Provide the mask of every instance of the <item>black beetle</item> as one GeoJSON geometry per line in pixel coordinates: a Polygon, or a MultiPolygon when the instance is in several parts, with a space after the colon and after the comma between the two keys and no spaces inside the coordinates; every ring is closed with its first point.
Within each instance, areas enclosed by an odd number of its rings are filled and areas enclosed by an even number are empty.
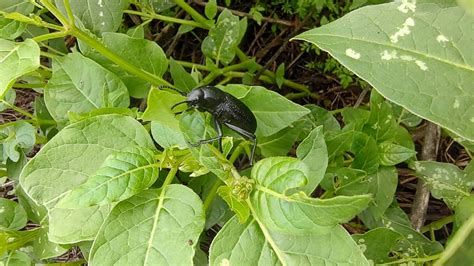
{"type": "Polygon", "coordinates": [[[209,112],[213,118],[215,128],[217,132],[217,136],[213,138],[201,140],[196,143],[189,143],[193,146],[197,146],[218,140],[219,149],[222,150],[222,144],[221,144],[223,135],[222,130],[222,125],[225,125],[245,138],[253,141],[253,145],[250,157],[250,165],[253,165],[253,158],[257,143],[255,133],[257,126],[256,119],[254,115],[246,105],[238,99],[231,95],[213,86],[203,86],[194,89],[186,95],[184,93],[173,88],[172,88],[188,98],[184,101],[173,105],[172,109],[181,104],[187,103],[190,108],[194,108],[201,112],[209,112]]]}

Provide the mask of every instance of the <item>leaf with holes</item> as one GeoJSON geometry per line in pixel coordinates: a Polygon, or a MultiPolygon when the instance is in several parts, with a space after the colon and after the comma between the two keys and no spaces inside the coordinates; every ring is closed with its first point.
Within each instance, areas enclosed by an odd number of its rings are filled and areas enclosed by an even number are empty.
{"type": "Polygon", "coordinates": [[[323,50],[328,52],[342,64],[368,82],[385,97],[415,114],[442,126],[470,140],[474,140],[474,68],[474,53],[472,53],[474,16],[469,15],[460,6],[448,5],[443,1],[436,3],[413,1],[398,1],[391,3],[370,6],[358,9],[331,23],[298,35],[295,39],[304,40],[315,44],[323,50]]]}

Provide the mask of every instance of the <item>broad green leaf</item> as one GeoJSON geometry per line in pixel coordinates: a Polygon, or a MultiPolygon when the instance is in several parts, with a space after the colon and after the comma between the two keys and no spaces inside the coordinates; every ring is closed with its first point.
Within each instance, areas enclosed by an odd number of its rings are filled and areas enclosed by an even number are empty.
{"type": "Polygon", "coordinates": [[[449,129],[470,140],[474,140],[474,86],[474,54],[471,49],[474,38],[471,29],[474,22],[474,17],[467,14],[461,7],[434,3],[421,3],[404,1],[366,7],[354,11],[340,19],[319,28],[308,31],[294,38],[313,43],[333,56],[343,65],[367,81],[385,97],[419,116],[449,129]]]}
{"type": "Polygon", "coordinates": [[[28,151],[35,145],[36,137],[36,129],[30,124],[24,121],[19,120],[14,124],[5,128],[0,128],[0,134],[5,134],[6,138],[0,141],[3,146],[3,151],[1,156],[5,159],[9,158],[12,162],[18,162],[21,158],[22,151],[18,149],[23,149],[28,151]]]}
{"type": "Polygon", "coordinates": [[[279,156],[283,156],[287,155],[290,150],[297,139],[302,127],[301,123],[296,122],[274,134],[269,136],[263,136],[258,138],[258,146],[262,155],[265,157],[279,156]]]}
{"type": "Polygon", "coordinates": [[[4,17],[0,18],[0,38],[8,39],[13,40],[21,35],[26,28],[26,24],[19,21],[13,20],[10,16],[11,14],[26,15],[30,14],[34,10],[34,6],[31,1],[25,0],[2,0],[0,3],[0,11],[7,13],[3,16],[8,16],[9,18],[4,17]]]}
{"type": "Polygon", "coordinates": [[[50,234],[55,236],[59,241],[69,243],[92,239],[108,212],[109,206],[100,209],[96,207],[80,209],[57,209],[53,206],[70,191],[87,181],[88,177],[94,174],[110,154],[129,149],[136,146],[150,149],[154,149],[154,144],[147,132],[140,123],[130,117],[118,115],[101,115],[82,120],[64,128],[40,150],[31,161],[24,168],[20,177],[20,184],[30,198],[36,203],[49,209],[50,234]]]}
{"type": "Polygon", "coordinates": [[[397,187],[398,183],[398,173],[394,167],[380,167],[377,172],[372,174],[367,177],[368,193],[373,194],[374,200],[364,212],[369,212],[373,217],[378,218],[382,216],[385,211],[390,205],[393,201],[397,187]]]}
{"type": "Polygon", "coordinates": [[[39,67],[40,51],[39,47],[35,41],[28,39],[23,42],[14,42],[0,39],[0,73],[3,73],[0,76],[0,99],[3,99],[6,92],[19,77],[27,73],[35,70],[39,67]]]}
{"type": "Polygon", "coordinates": [[[23,168],[26,164],[28,159],[27,158],[24,151],[23,150],[19,150],[20,156],[17,162],[15,162],[10,159],[8,159],[6,163],[7,173],[8,178],[18,183],[19,177],[23,168]]]}
{"type": "Polygon", "coordinates": [[[66,57],[56,59],[53,63],[53,73],[52,77],[45,88],[45,102],[50,113],[55,120],[59,121],[67,119],[68,112],[83,113],[105,107],[128,107],[129,103],[129,97],[127,89],[118,76],[100,66],[100,65],[78,53],[70,53],[66,57]],[[87,71],[82,70],[87,69],[87,71]]]}
{"type": "Polygon", "coordinates": [[[310,196],[317,186],[324,177],[328,163],[328,154],[323,134],[323,127],[319,126],[312,131],[310,133],[299,145],[296,151],[297,156],[308,168],[308,183],[300,190],[303,191],[310,196]]]}
{"type": "Polygon", "coordinates": [[[176,5],[174,2],[175,1],[163,0],[139,0],[138,2],[144,5],[148,8],[152,8],[156,13],[160,13],[171,8],[172,7],[176,5]]]}
{"type": "Polygon", "coordinates": [[[74,189],[67,195],[58,202],[57,206],[61,208],[69,208],[73,209],[78,208],[115,203],[122,201],[150,187],[156,180],[158,176],[158,165],[155,160],[153,151],[139,147],[133,147],[127,150],[113,153],[106,158],[103,164],[94,175],[90,176],[85,183],[74,189]]]}
{"type": "Polygon", "coordinates": [[[392,230],[382,227],[380,227],[369,231],[363,234],[358,234],[352,235],[353,238],[359,246],[364,252],[364,254],[367,258],[377,264],[385,263],[393,261],[395,259],[393,255],[397,253],[396,246],[398,241],[402,239],[402,235],[392,230]]]}
{"type": "Polygon", "coordinates": [[[417,161],[413,163],[412,167],[416,172],[417,176],[422,178],[430,189],[431,193],[435,198],[443,200],[450,208],[454,208],[462,199],[469,196],[474,182],[474,176],[469,176],[453,164],[430,161],[417,161]]]}
{"type": "Polygon", "coordinates": [[[351,197],[341,196],[328,199],[322,199],[310,198],[302,191],[289,195],[288,192],[299,191],[308,181],[307,176],[309,172],[308,166],[296,158],[286,157],[274,157],[264,159],[258,162],[252,169],[251,177],[256,181],[256,186],[250,197],[252,213],[261,223],[272,230],[276,231],[296,234],[300,234],[308,232],[324,233],[329,231],[339,223],[346,222],[367,207],[371,199],[370,195],[360,195],[351,197]]]}
{"type": "MultiPolygon", "coordinates": [[[[152,41],[144,39],[133,38],[121,33],[106,32],[103,35],[102,41],[111,51],[119,55],[137,68],[160,77],[165,73],[168,67],[168,62],[165,54],[161,47],[152,41]]],[[[127,87],[131,96],[137,98],[145,98],[150,88],[150,84],[142,79],[135,76],[129,73],[119,66],[106,58],[101,54],[93,50],[81,42],[79,44],[84,54],[112,72],[119,76],[127,87]]]]}
{"type": "Polygon", "coordinates": [[[466,197],[458,203],[456,207],[455,208],[454,224],[454,228],[457,229],[472,216],[474,215],[474,196],[472,193],[470,196],[466,197]]]}
{"type": "Polygon", "coordinates": [[[257,129],[256,133],[257,137],[264,136],[269,136],[289,126],[294,122],[310,112],[307,108],[301,106],[296,104],[277,93],[258,86],[228,85],[223,90],[236,97],[249,107],[256,117],[257,121],[257,129]]]}
{"type": "Polygon", "coordinates": [[[231,13],[229,10],[225,9],[219,16],[216,24],[210,29],[207,37],[203,40],[201,48],[202,52],[208,57],[214,59],[216,62],[216,66],[220,62],[225,65],[229,64],[235,56],[235,50],[238,44],[238,40],[240,32],[239,25],[239,18],[231,13]]]}
{"type": "Polygon", "coordinates": [[[0,230],[11,231],[19,230],[26,226],[27,219],[27,215],[23,207],[16,202],[15,201],[2,198],[0,198],[0,230]]]}
{"type": "Polygon", "coordinates": [[[0,263],[1,265],[10,266],[31,266],[33,263],[31,258],[25,253],[21,251],[15,250],[15,251],[0,257],[0,263]]]}
{"type": "Polygon", "coordinates": [[[196,81],[193,78],[190,73],[189,73],[184,69],[185,68],[171,58],[169,64],[170,62],[170,73],[174,82],[175,87],[176,87],[184,92],[188,92],[195,88],[197,85],[196,81]]]}
{"type": "Polygon", "coordinates": [[[407,259],[410,258],[418,258],[432,255],[440,253],[443,249],[442,245],[438,242],[427,239],[424,235],[413,229],[407,215],[402,209],[397,206],[391,206],[379,219],[373,220],[373,217],[368,217],[362,214],[358,216],[364,221],[364,224],[370,228],[384,227],[398,233],[402,236],[397,243],[395,249],[399,258],[407,259]]]}
{"type": "Polygon", "coordinates": [[[100,206],[96,206],[78,209],[78,208],[69,209],[65,208],[55,207],[49,210],[48,214],[49,218],[49,227],[48,236],[50,241],[61,244],[68,244],[77,243],[83,241],[89,241],[94,239],[99,229],[112,209],[112,205],[104,205],[100,206]]]}
{"type": "MultiPolygon", "coordinates": [[[[127,0],[110,1],[102,0],[85,0],[81,1],[69,1],[71,9],[76,21],[78,20],[88,29],[97,35],[106,32],[115,32],[122,24],[122,19],[123,11],[129,4],[127,0]]],[[[63,0],[55,0],[55,5],[59,8],[63,15],[67,17],[67,13],[66,13],[63,0]]]]}
{"type": "Polygon", "coordinates": [[[161,190],[154,189],[145,191],[119,203],[106,219],[94,242],[89,259],[90,265],[118,264],[123,265],[161,265],[165,264],[174,265],[187,265],[192,263],[199,237],[204,227],[205,217],[201,200],[191,189],[181,185],[170,185],[161,190]]]}
{"type": "Polygon", "coordinates": [[[359,108],[354,108],[348,107],[350,108],[344,108],[342,112],[343,119],[346,127],[350,127],[355,130],[362,131],[362,130],[364,126],[368,121],[371,114],[371,112],[367,110],[359,108]]]}
{"type": "Polygon", "coordinates": [[[180,128],[179,121],[173,111],[177,112],[178,110],[171,110],[171,107],[176,103],[185,100],[185,98],[178,94],[162,90],[153,89],[149,93],[147,102],[148,104],[147,108],[143,114],[142,119],[145,121],[152,121],[151,126],[152,134],[155,141],[164,148],[166,148],[177,145],[181,148],[186,148],[187,146],[180,128]]]}
{"type": "Polygon", "coordinates": [[[415,156],[417,151],[412,150],[400,145],[398,145],[388,141],[384,141],[378,145],[379,161],[380,165],[387,166],[392,166],[398,164],[407,160],[415,156]]]}
{"type": "Polygon", "coordinates": [[[472,252],[472,248],[474,245],[474,216],[473,214],[467,222],[458,230],[454,236],[448,243],[446,249],[442,254],[439,260],[434,263],[435,266],[449,266],[466,265],[470,265],[474,264],[474,253],[472,252]]]}
{"type": "Polygon", "coordinates": [[[56,243],[50,242],[48,234],[48,228],[42,226],[40,230],[38,237],[34,241],[32,245],[33,247],[33,252],[36,258],[42,260],[57,257],[61,255],[66,252],[67,252],[68,248],[66,248],[56,243]]]}
{"type": "Polygon", "coordinates": [[[239,223],[238,219],[234,216],[219,232],[214,239],[210,248],[210,265],[287,265],[369,265],[359,248],[346,231],[340,226],[335,227],[325,234],[319,234],[309,233],[302,235],[287,234],[274,232],[264,227],[255,219],[248,221],[244,224],[239,223]]]}
{"type": "Polygon", "coordinates": [[[410,128],[416,127],[416,126],[420,125],[423,120],[422,118],[414,114],[413,114],[404,108],[400,106],[395,104],[391,104],[391,107],[398,124],[402,124],[410,128]]]}

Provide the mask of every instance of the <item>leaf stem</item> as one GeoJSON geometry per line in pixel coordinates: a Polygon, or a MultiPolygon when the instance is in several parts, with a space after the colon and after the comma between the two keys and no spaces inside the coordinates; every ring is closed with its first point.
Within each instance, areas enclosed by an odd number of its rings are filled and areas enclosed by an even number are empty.
{"type": "Polygon", "coordinates": [[[58,10],[54,4],[52,4],[50,0],[38,0],[60,21],[60,23],[67,29],[68,29],[72,26],[71,25],[66,17],[65,18],[59,10],[58,10]]]}
{"type": "Polygon", "coordinates": [[[31,38],[36,42],[42,42],[51,39],[61,38],[67,35],[68,33],[64,31],[57,31],[59,32],[54,32],[41,35],[31,38]]]}
{"type": "Polygon", "coordinates": [[[206,29],[208,29],[205,27],[200,23],[190,20],[181,19],[162,15],[154,13],[153,14],[132,10],[125,10],[124,13],[141,16],[142,17],[155,19],[160,20],[166,22],[174,23],[196,27],[206,29]]]}
{"type": "Polygon", "coordinates": [[[178,170],[178,165],[176,165],[172,167],[167,175],[163,184],[161,188],[162,190],[161,194],[164,195],[164,191],[168,185],[172,182],[178,170]]]}
{"type": "Polygon", "coordinates": [[[196,21],[202,25],[202,28],[206,29],[210,29],[212,27],[213,23],[213,21],[209,20],[204,17],[183,0],[174,0],[175,3],[184,10],[196,21]]]}
{"type": "Polygon", "coordinates": [[[68,15],[69,20],[71,28],[75,27],[75,22],[73,13],[70,5],[69,0],[63,0],[67,15],[68,15]]]}
{"type": "Polygon", "coordinates": [[[104,45],[81,30],[75,27],[70,29],[69,33],[80,39],[106,57],[113,62],[120,66],[128,72],[153,84],[154,85],[163,85],[175,87],[167,81],[160,77],[138,68],[125,59],[116,54],[108,49],[104,45]]]}
{"type": "Polygon", "coordinates": [[[23,110],[23,109],[17,107],[2,99],[0,99],[0,102],[6,105],[10,108],[19,113],[31,119],[35,120],[35,116],[28,112],[23,110]]]}
{"type": "Polygon", "coordinates": [[[406,262],[425,262],[437,260],[441,255],[441,253],[439,253],[437,254],[425,257],[419,258],[406,258],[393,261],[385,263],[385,265],[388,265],[395,264],[399,265],[406,262]]]}
{"type": "Polygon", "coordinates": [[[420,231],[422,233],[429,232],[427,231],[433,230],[437,230],[441,229],[446,225],[453,222],[454,220],[454,215],[450,215],[442,218],[429,224],[422,227],[420,231]]]}
{"type": "Polygon", "coordinates": [[[206,214],[215,197],[217,193],[218,188],[223,184],[223,182],[220,178],[216,177],[214,178],[216,179],[207,196],[203,203],[203,207],[206,214]]]}

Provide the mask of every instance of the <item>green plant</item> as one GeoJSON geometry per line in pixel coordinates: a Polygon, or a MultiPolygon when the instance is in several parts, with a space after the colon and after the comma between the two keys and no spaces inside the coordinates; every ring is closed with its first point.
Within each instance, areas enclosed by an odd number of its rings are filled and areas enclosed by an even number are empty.
{"type": "MultiPolygon", "coordinates": [[[[407,163],[430,186],[434,197],[444,200],[449,207],[456,210],[453,220],[460,232],[472,232],[472,211],[473,163],[462,170],[451,164],[417,161],[414,142],[404,125],[416,126],[417,117],[383,99],[382,94],[415,114],[435,122],[463,137],[467,143],[473,140],[471,116],[473,74],[467,45],[473,42],[472,33],[466,32],[466,42],[457,43],[458,38],[448,39],[459,53],[466,54],[464,63],[437,50],[425,50],[401,40],[407,35],[405,27],[423,36],[431,36],[436,45],[448,45],[435,30],[443,28],[443,34],[458,34],[446,20],[455,16],[466,29],[474,23],[459,7],[403,1],[356,10],[339,20],[295,37],[316,44],[374,87],[368,105],[329,111],[315,105],[301,105],[263,87],[229,83],[250,76],[263,67],[239,49],[248,23],[227,10],[217,13],[216,1],[209,1],[202,14],[184,1],[132,1],[133,8],[125,1],[97,1],[41,0],[37,2],[8,0],[1,3],[0,32],[0,110],[11,110],[25,117],[0,125],[0,171],[14,186],[16,200],[0,199],[0,260],[7,265],[49,262],[73,247],[78,247],[85,257],[68,264],[88,263],[92,265],[129,264],[145,265],[168,264],[325,264],[369,265],[369,260],[379,263],[429,262],[439,258],[450,259],[440,243],[413,229],[394,197],[398,181],[396,165],[407,163]],[[250,152],[251,143],[230,133],[222,141],[222,152],[211,144],[192,147],[187,145],[216,135],[209,114],[186,111],[177,116],[171,107],[184,99],[183,95],[158,88],[163,84],[188,92],[197,86],[212,84],[241,100],[257,118],[258,162],[250,169],[241,169],[247,162],[237,160],[250,152]],[[204,64],[168,58],[161,47],[144,37],[152,20],[180,25],[182,35],[196,28],[207,32],[200,45],[204,64]],[[41,93],[34,104],[34,114],[15,105],[16,89],[36,90],[41,93]],[[141,17],[140,24],[129,28],[121,19],[124,14],[141,17]],[[408,16],[417,22],[439,16],[441,21],[416,29],[408,16]],[[205,231],[216,225],[224,225],[213,239],[206,241],[205,231]],[[192,19],[183,19],[165,15],[182,9],[192,19]],[[359,22],[350,27],[357,35],[347,36],[347,19],[359,22]],[[361,234],[348,234],[342,224],[361,229],[361,234]],[[44,144],[31,160],[26,154],[38,144],[44,144]],[[78,40],[73,47],[63,45],[65,40],[78,40]],[[210,246],[208,255],[200,249],[201,244],[210,246]],[[316,188],[325,192],[316,197],[311,196],[316,188]],[[425,105],[431,97],[437,105],[425,105]],[[412,82],[402,82],[407,73],[412,82]],[[443,88],[441,98],[436,88],[443,88]]],[[[259,79],[266,84],[275,84],[309,98],[315,95],[307,86],[283,78],[285,68],[282,64],[275,73],[265,69],[259,79]]],[[[453,250],[460,250],[466,238],[457,237],[453,250]]],[[[442,226],[450,221],[438,221],[442,226]]]]}

